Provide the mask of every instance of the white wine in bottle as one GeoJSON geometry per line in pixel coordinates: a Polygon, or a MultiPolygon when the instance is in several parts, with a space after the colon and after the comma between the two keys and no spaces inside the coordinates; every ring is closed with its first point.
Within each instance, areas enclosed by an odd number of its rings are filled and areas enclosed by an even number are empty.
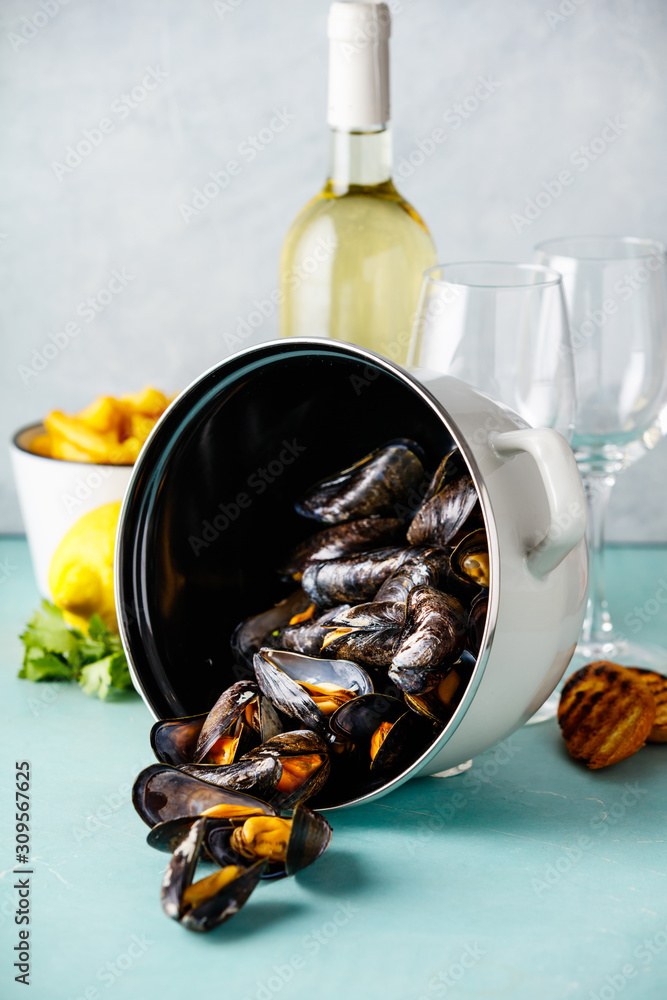
{"type": "Polygon", "coordinates": [[[389,121],[389,56],[390,14],[387,4],[342,1],[331,4],[328,33],[330,41],[328,122],[331,130],[329,175],[323,190],[302,209],[285,238],[280,259],[280,335],[325,337],[356,343],[401,363],[405,362],[424,270],[436,263],[434,244],[424,221],[396,190],[391,179],[392,148],[389,121]]]}

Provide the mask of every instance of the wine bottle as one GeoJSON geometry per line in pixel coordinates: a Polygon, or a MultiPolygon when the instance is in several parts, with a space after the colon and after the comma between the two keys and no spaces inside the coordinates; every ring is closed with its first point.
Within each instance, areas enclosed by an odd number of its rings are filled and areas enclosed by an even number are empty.
{"type": "Polygon", "coordinates": [[[325,337],[356,343],[401,363],[405,362],[424,269],[436,264],[435,249],[428,229],[418,213],[402,198],[391,181],[392,145],[389,118],[389,56],[390,14],[387,4],[344,0],[331,4],[328,27],[330,43],[328,119],[330,130],[330,172],[323,189],[306,205],[294,221],[283,243],[280,264],[280,335],[325,337]]]}

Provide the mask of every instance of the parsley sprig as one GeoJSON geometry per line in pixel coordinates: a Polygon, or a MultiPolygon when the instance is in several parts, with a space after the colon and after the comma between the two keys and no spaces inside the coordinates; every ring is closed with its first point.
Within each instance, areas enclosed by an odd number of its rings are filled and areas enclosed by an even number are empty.
{"type": "Polygon", "coordinates": [[[91,616],[87,633],[67,625],[60,609],[44,599],[40,610],[36,611],[20,637],[25,647],[23,664],[18,676],[33,681],[61,679],[77,681],[86,693],[105,699],[112,693],[133,688],[131,678],[119,636],[110,631],[98,615],[91,616]]]}

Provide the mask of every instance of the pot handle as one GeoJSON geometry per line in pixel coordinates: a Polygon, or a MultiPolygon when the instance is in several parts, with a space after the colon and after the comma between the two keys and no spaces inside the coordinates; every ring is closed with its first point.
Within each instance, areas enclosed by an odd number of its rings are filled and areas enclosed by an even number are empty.
{"type": "Polygon", "coordinates": [[[530,454],[538,468],[544,487],[549,507],[550,524],[545,538],[526,555],[528,568],[538,578],[546,577],[585,536],[587,521],[587,507],[582,483],[572,449],[559,432],[547,428],[531,428],[493,434],[491,444],[500,457],[508,458],[523,452],[530,454]]]}

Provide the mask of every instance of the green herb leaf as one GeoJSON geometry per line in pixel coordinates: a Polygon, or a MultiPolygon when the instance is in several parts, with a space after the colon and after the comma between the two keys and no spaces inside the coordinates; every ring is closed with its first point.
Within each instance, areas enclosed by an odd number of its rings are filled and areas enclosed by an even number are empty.
{"type": "Polygon", "coordinates": [[[79,679],[79,683],[87,694],[95,694],[103,700],[114,690],[121,690],[131,687],[131,680],[124,654],[109,655],[109,656],[83,667],[79,679]]]}
{"type": "Polygon", "coordinates": [[[111,668],[112,657],[108,656],[82,668],[79,679],[79,683],[86,693],[92,695],[97,695],[102,699],[106,699],[112,685],[111,668]]]}
{"type": "Polygon", "coordinates": [[[72,680],[74,676],[72,669],[63,659],[54,654],[45,654],[47,655],[26,656],[22,669],[18,675],[34,682],[45,680],[58,679],[72,680]]]}
{"type": "Polygon", "coordinates": [[[58,678],[78,681],[85,692],[105,699],[111,692],[132,688],[130,673],[119,636],[108,629],[98,614],[91,617],[87,634],[78,629],[68,627],[60,609],[44,600],[41,610],[36,612],[21,636],[25,649],[23,664],[18,676],[33,681],[58,678]]]}
{"type": "Polygon", "coordinates": [[[77,640],[74,630],[70,630],[65,623],[61,610],[45,600],[42,603],[42,609],[36,612],[28,623],[26,630],[20,637],[27,648],[36,647],[55,653],[67,653],[75,647],[77,640]]]}

